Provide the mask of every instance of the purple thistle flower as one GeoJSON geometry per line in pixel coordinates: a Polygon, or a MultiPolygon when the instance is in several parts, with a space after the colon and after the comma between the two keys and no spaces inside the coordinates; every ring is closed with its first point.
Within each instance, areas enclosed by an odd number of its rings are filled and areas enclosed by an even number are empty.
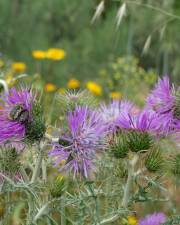
{"type": "Polygon", "coordinates": [[[148,97],[147,100],[146,108],[151,111],[153,111],[157,113],[159,119],[159,123],[161,127],[162,136],[163,135],[167,135],[171,133],[175,133],[179,131],[180,129],[180,120],[174,116],[175,104],[176,98],[175,93],[176,93],[175,89],[173,85],[171,87],[169,79],[166,75],[163,79],[159,79],[158,83],[156,84],[155,88],[148,97]]]}
{"type": "Polygon", "coordinates": [[[140,219],[140,220],[138,224],[141,225],[159,225],[165,222],[166,221],[166,217],[164,213],[152,213],[154,214],[150,214],[145,217],[146,218],[140,219]]]}
{"type": "Polygon", "coordinates": [[[133,105],[133,104],[127,101],[123,101],[113,100],[107,105],[104,103],[103,102],[100,106],[100,113],[104,122],[107,126],[109,131],[110,131],[114,132],[116,129],[116,121],[120,115],[121,113],[125,113],[132,112],[134,106],[133,105]]]}
{"type": "Polygon", "coordinates": [[[53,144],[54,148],[50,153],[50,155],[56,157],[55,164],[57,166],[63,161],[67,162],[60,168],[63,169],[73,171],[75,177],[79,172],[82,176],[87,177],[89,176],[89,169],[96,170],[93,162],[96,156],[96,152],[105,148],[104,142],[107,129],[103,122],[99,113],[91,110],[87,107],[77,107],[74,111],[69,113],[67,118],[68,122],[68,130],[66,134],[60,137],[59,142],[53,144]]]}
{"type": "Polygon", "coordinates": [[[119,117],[116,121],[116,126],[120,128],[121,129],[133,130],[143,132],[148,132],[152,133],[158,130],[159,127],[157,114],[146,110],[144,110],[136,114],[132,114],[128,112],[125,112],[121,113],[119,117]]]}
{"type": "Polygon", "coordinates": [[[35,96],[33,95],[32,91],[26,88],[19,90],[15,89],[17,88],[14,88],[10,89],[9,93],[2,97],[1,98],[0,121],[0,145],[9,143],[13,143],[11,144],[18,149],[22,149],[23,148],[23,144],[22,142],[25,136],[25,129],[26,123],[30,121],[31,119],[31,112],[34,100],[35,100],[35,96]]]}

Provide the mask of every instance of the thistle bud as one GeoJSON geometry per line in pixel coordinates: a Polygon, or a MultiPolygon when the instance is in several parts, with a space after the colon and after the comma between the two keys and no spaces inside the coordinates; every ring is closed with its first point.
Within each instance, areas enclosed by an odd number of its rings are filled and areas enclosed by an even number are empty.
{"type": "Polygon", "coordinates": [[[146,157],[145,161],[145,165],[147,169],[151,172],[156,172],[162,167],[163,161],[163,157],[161,152],[159,148],[157,147],[158,148],[153,148],[148,154],[146,157]]]}
{"type": "Polygon", "coordinates": [[[126,178],[128,174],[128,172],[126,166],[125,166],[123,161],[121,160],[117,160],[117,164],[115,166],[113,170],[115,176],[121,178],[126,178]]]}
{"type": "Polygon", "coordinates": [[[152,140],[150,136],[147,132],[139,131],[137,131],[133,130],[128,133],[128,141],[129,149],[133,152],[138,152],[144,150],[148,150],[152,145],[152,140]]]}
{"type": "Polygon", "coordinates": [[[33,143],[36,142],[40,141],[41,139],[44,135],[46,129],[45,122],[43,117],[43,113],[41,105],[38,103],[37,103],[33,105],[32,114],[32,121],[27,124],[26,127],[26,138],[27,142],[33,143]]]}
{"type": "Polygon", "coordinates": [[[172,167],[171,168],[173,169],[171,169],[174,175],[180,176],[180,154],[177,154],[172,161],[172,167]]]}
{"type": "Polygon", "coordinates": [[[12,176],[17,174],[19,170],[21,164],[20,163],[19,154],[16,150],[16,149],[9,146],[5,146],[0,148],[0,171],[5,174],[12,176]]]}
{"type": "Polygon", "coordinates": [[[180,119],[180,90],[178,90],[176,94],[175,101],[174,112],[174,116],[176,119],[180,119]]]}
{"type": "Polygon", "coordinates": [[[50,188],[50,193],[53,198],[57,198],[61,196],[63,192],[65,185],[65,180],[63,176],[59,175],[58,175],[55,180],[51,187],[50,188]]]}
{"type": "Polygon", "coordinates": [[[117,158],[125,158],[127,156],[129,149],[129,147],[127,142],[127,138],[125,134],[120,133],[120,134],[117,135],[113,138],[112,143],[110,147],[110,150],[114,157],[117,158]]]}

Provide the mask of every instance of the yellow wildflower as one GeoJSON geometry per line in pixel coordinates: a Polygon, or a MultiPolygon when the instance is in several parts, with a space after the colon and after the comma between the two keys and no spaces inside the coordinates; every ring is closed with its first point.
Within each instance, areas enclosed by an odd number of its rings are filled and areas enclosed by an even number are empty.
{"type": "Polygon", "coordinates": [[[102,95],[102,87],[96,83],[91,81],[90,81],[86,83],[86,86],[89,91],[95,95],[99,96],[102,95]]]}
{"type": "Polygon", "coordinates": [[[63,94],[67,91],[66,90],[65,88],[59,88],[58,91],[58,93],[63,94]]]}
{"type": "Polygon", "coordinates": [[[14,72],[23,73],[26,69],[26,64],[22,62],[14,62],[12,65],[12,69],[14,72]]]}
{"type": "Polygon", "coordinates": [[[54,92],[56,90],[56,86],[52,83],[47,83],[45,86],[45,92],[54,92]]]}
{"type": "Polygon", "coordinates": [[[75,79],[70,79],[67,84],[67,87],[70,89],[76,89],[80,87],[80,83],[79,80],[75,79]]]}
{"type": "Polygon", "coordinates": [[[45,58],[46,56],[46,52],[41,50],[34,50],[33,52],[32,50],[32,55],[35,59],[40,60],[45,58]]]}
{"type": "Polygon", "coordinates": [[[131,225],[138,225],[138,221],[136,217],[132,215],[130,216],[128,216],[128,224],[131,225]]]}
{"type": "Polygon", "coordinates": [[[116,91],[110,93],[110,98],[117,100],[121,98],[122,94],[120,92],[116,91]]]}
{"type": "Polygon", "coordinates": [[[0,60],[0,68],[2,68],[5,64],[3,60],[0,60]]]}
{"type": "Polygon", "coordinates": [[[66,54],[66,53],[63,49],[55,48],[51,48],[47,50],[46,54],[46,58],[53,60],[61,60],[65,58],[66,54]]]}

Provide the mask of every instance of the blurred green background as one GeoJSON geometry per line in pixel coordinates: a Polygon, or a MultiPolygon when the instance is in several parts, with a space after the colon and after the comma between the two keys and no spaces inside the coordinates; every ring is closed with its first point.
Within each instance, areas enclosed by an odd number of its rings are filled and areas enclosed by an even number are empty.
{"type": "Polygon", "coordinates": [[[0,0],[0,51],[4,58],[10,59],[14,61],[24,61],[27,65],[27,70],[30,75],[35,72],[35,61],[32,56],[32,51],[37,49],[44,50],[54,47],[65,49],[67,55],[64,61],[55,62],[53,70],[48,75],[46,70],[42,75],[44,79],[62,86],[66,83],[69,78],[74,77],[81,80],[95,79],[103,69],[108,69],[110,64],[116,61],[118,57],[126,57],[130,55],[134,56],[139,60],[137,64],[147,71],[155,71],[158,75],[169,74],[174,82],[180,82],[180,77],[179,73],[180,67],[180,53],[179,49],[180,37],[180,0],[146,0],[132,1],[104,0],[104,10],[98,19],[92,25],[91,21],[97,6],[101,1],[99,0],[39,0],[35,1],[25,0],[0,0]],[[116,26],[118,9],[126,1],[126,15],[123,19],[119,27],[116,26]],[[177,18],[169,16],[168,13],[177,15],[177,18]],[[142,53],[146,42],[146,53],[142,53]],[[154,5],[155,10],[146,5],[154,5]],[[151,39],[151,43],[147,43],[148,38],[151,39]]]}

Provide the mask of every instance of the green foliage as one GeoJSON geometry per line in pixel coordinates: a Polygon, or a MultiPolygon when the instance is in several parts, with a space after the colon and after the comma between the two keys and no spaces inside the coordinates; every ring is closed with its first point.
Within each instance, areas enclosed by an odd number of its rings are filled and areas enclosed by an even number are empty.
{"type": "Polygon", "coordinates": [[[139,60],[137,58],[130,56],[126,56],[128,57],[122,57],[118,58],[113,62],[109,63],[107,67],[103,68],[100,72],[100,78],[101,82],[104,87],[106,96],[110,91],[120,91],[124,97],[132,99],[134,101],[142,104],[144,100],[144,94],[148,92],[149,91],[149,87],[153,85],[156,80],[157,76],[155,72],[151,71],[146,72],[139,64],[139,60]],[[143,91],[143,96],[142,94],[143,91]]]}

